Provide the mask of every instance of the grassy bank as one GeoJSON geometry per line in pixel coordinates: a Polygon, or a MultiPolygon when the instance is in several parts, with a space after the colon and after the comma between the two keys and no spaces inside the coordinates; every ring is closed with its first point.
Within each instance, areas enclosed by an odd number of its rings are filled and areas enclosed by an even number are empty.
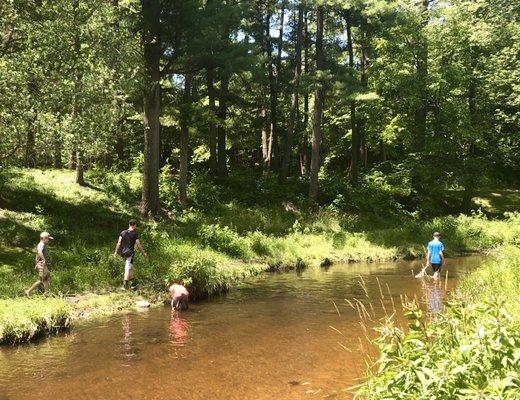
{"type": "MultiPolygon", "coordinates": [[[[422,256],[422,243],[427,242],[435,229],[442,232],[449,255],[488,250],[511,240],[519,234],[514,213],[501,220],[490,220],[482,213],[469,216],[447,216],[423,220],[387,205],[388,195],[380,193],[364,200],[371,212],[346,212],[332,207],[310,210],[293,193],[298,193],[297,182],[290,183],[283,192],[267,180],[259,184],[249,179],[228,182],[228,186],[216,184],[204,177],[194,176],[190,185],[191,208],[176,209],[174,182],[166,178],[162,180],[161,195],[167,208],[162,219],[154,222],[142,221],[140,228],[142,241],[150,256],[146,261],[137,255],[136,276],[147,295],[162,292],[165,279],[184,283],[195,298],[226,291],[234,282],[265,270],[280,270],[321,264],[325,261],[384,261],[422,256]],[[287,212],[282,199],[293,201],[294,207],[287,212]]],[[[73,172],[61,170],[32,170],[10,169],[0,173],[0,296],[5,315],[10,314],[12,320],[24,320],[27,308],[21,307],[16,311],[20,316],[8,313],[5,301],[25,302],[19,297],[34,279],[34,250],[40,230],[49,230],[55,238],[50,248],[50,259],[53,294],[59,298],[94,293],[113,292],[121,283],[123,260],[112,256],[118,233],[127,227],[128,219],[137,215],[140,179],[138,172],[112,173],[93,170],[87,176],[90,186],[83,188],[73,184],[73,172]]],[[[34,315],[31,320],[46,330],[45,318],[34,315]]],[[[80,305],[73,304],[67,317],[81,311],[80,305]]],[[[360,198],[354,204],[364,204],[360,198]]]]}
{"type": "MultiPolygon", "coordinates": [[[[368,373],[368,379],[358,392],[359,397],[373,400],[382,399],[520,399],[520,249],[517,232],[492,252],[490,260],[463,280],[446,311],[433,321],[425,321],[424,317],[414,304],[407,305],[409,325],[407,330],[396,327],[390,319],[378,328],[380,335],[376,342],[380,350],[379,360],[368,373]]],[[[519,214],[511,218],[511,231],[517,231],[519,214]]]]}

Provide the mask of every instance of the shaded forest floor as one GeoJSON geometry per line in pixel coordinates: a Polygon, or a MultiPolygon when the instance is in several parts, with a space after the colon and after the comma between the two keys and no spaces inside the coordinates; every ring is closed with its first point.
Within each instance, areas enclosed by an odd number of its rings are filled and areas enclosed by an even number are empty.
{"type": "MultiPolygon", "coordinates": [[[[194,177],[190,186],[191,209],[176,209],[174,180],[164,177],[161,192],[165,207],[164,217],[156,222],[143,221],[140,227],[142,241],[150,256],[147,261],[137,255],[136,274],[140,288],[139,293],[119,294],[118,302],[97,299],[95,309],[111,312],[129,307],[141,295],[158,303],[165,299],[164,280],[184,282],[195,298],[225,291],[235,282],[265,270],[297,269],[331,262],[382,261],[423,256],[422,247],[436,230],[441,231],[449,256],[490,249],[518,233],[514,223],[515,214],[491,220],[482,212],[469,216],[443,216],[422,220],[409,213],[385,209],[385,196],[351,199],[354,204],[368,203],[367,212],[341,211],[334,207],[308,209],[302,199],[303,190],[296,181],[282,187],[266,180],[262,183],[242,177],[234,177],[218,185],[203,177],[194,177]]],[[[108,173],[94,170],[87,175],[90,186],[83,188],[73,184],[74,173],[64,170],[33,170],[9,169],[0,173],[0,299],[0,339],[19,340],[29,338],[41,329],[50,330],[68,323],[73,316],[89,313],[87,303],[66,301],[66,297],[97,293],[113,293],[121,284],[123,261],[112,256],[119,232],[127,227],[128,219],[136,217],[139,198],[140,175],[136,173],[108,173]],[[48,230],[55,238],[50,247],[53,301],[27,300],[20,297],[34,279],[34,250],[41,230],[48,230]],[[14,303],[18,308],[18,316],[9,311],[14,303]],[[35,306],[27,306],[31,302],[40,302],[35,306]]],[[[491,214],[518,209],[520,193],[512,190],[480,191],[475,201],[491,214]]]]}

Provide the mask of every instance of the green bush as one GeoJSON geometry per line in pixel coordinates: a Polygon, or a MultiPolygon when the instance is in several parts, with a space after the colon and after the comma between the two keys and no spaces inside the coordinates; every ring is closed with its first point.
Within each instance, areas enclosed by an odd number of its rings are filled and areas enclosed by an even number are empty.
{"type": "Polygon", "coordinates": [[[159,194],[161,201],[166,207],[167,209],[172,210],[178,208],[178,197],[179,191],[178,180],[172,174],[170,165],[166,164],[161,170],[159,190],[159,194]]]}
{"type": "Polygon", "coordinates": [[[169,269],[167,277],[170,283],[175,282],[181,283],[189,288],[191,298],[197,298],[222,292],[228,289],[229,282],[226,276],[218,269],[215,261],[202,257],[193,257],[192,259],[180,260],[174,263],[169,269]]]}
{"type": "Polygon", "coordinates": [[[369,372],[369,378],[359,391],[357,397],[373,400],[382,399],[520,399],[520,326],[507,311],[502,301],[485,301],[477,304],[451,303],[446,314],[439,315],[437,320],[425,325],[422,319],[422,312],[415,305],[407,307],[408,333],[390,322],[379,328],[380,336],[376,341],[380,351],[380,356],[376,366],[378,370],[369,372]]]}
{"type": "Polygon", "coordinates": [[[251,244],[251,248],[257,255],[261,256],[265,256],[272,257],[274,254],[273,244],[271,239],[267,236],[259,231],[255,231],[249,235],[249,239],[251,244]]]}
{"type": "Polygon", "coordinates": [[[190,201],[197,207],[203,210],[214,210],[219,207],[221,203],[222,193],[221,188],[217,185],[216,185],[208,174],[200,173],[194,173],[191,177],[187,190],[187,194],[190,201]]]}
{"type": "Polygon", "coordinates": [[[208,246],[216,250],[221,251],[229,255],[245,259],[250,259],[252,255],[247,241],[239,236],[238,234],[227,226],[221,227],[215,224],[209,225],[203,224],[199,230],[199,236],[203,244],[208,246]]]}

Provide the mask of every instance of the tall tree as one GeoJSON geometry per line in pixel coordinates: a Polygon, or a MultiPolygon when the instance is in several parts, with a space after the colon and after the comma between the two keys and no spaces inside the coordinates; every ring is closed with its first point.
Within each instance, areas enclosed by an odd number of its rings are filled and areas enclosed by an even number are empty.
{"type": "Polygon", "coordinates": [[[220,88],[218,115],[219,119],[218,132],[218,138],[217,136],[218,146],[217,175],[221,178],[227,176],[228,171],[227,166],[226,139],[226,127],[227,107],[229,84],[229,72],[225,69],[222,73],[220,88]]]}
{"type": "MultiPolygon", "coordinates": [[[[304,92],[303,116],[301,133],[303,131],[303,137],[301,138],[300,149],[300,172],[302,176],[307,175],[309,169],[309,150],[307,134],[309,122],[309,93],[306,89],[304,92]]],[[[310,42],[308,14],[307,9],[304,12],[304,32],[303,43],[304,61],[303,66],[305,75],[309,74],[310,70],[309,65],[309,59],[310,57],[309,52],[310,42]]]]}
{"type": "Polygon", "coordinates": [[[317,201],[318,189],[318,177],[321,164],[322,125],[321,127],[324,101],[324,83],[321,79],[320,72],[324,70],[323,35],[324,31],[325,9],[323,5],[318,5],[317,9],[316,32],[316,48],[315,52],[316,64],[316,72],[318,77],[318,81],[315,92],[314,107],[314,115],[312,137],[312,154],[310,171],[309,198],[310,203],[314,203],[317,201]]]}
{"type": "Polygon", "coordinates": [[[215,101],[216,97],[214,84],[215,80],[215,69],[212,67],[208,67],[206,71],[206,79],[208,95],[208,99],[210,115],[208,120],[209,142],[209,148],[210,154],[209,159],[209,163],[210,171],[214,177],[217,173],[217,134],[216,113],[216,103],[215,101]]]}
{"type": "Polygon", "coordinates": [[[424,149],[426,137],[426,123],[428,108],[427,80],[428,76],[428,44],[424,29],[427,25],[429,20],[429,8],[430,0],[421,0],[419,5],[420,25],[421,30],[418,32],[417,47],[416,75],[417,89],[417,102],[415,114],[416,144],[416,150],[421,151],[424,149]]]}
{"type": "Polygon", "coordinates": [[[291,102],[291,107],[289,117],[289,123],[285,139],[282,165],[279,177],[281,182],[283,182],[287,179],[292,152],[292,146],[294,131],[297,125],[296,120],[298,112],[299,98],[299,89],[301,70],[302,39],[303,33],[303,25],[304,11],[303,7],[300,3],[297,8],[297,15],[296,36],[294,64],[294,72],[291,102]]]}
{"type": "Polygon", "coordinates": [[[29,168],[34,168],[36,165],[36,153],[35,144],[36,140],[37,112],[37,108],[35,103],[37,95],[37,83],[34,74],[30,73],[27,79],[27,91],[30,103],[31,103],[31,109],[29,115],[25,155],[25,166],[29,168]]]}
{"type": "MultiPolygon", "coordinates": [[[[350,122],[352,135],[351,156],[349,175],[351,181],[355,183],[358,181],[359,169],[360,147],[360,134],[357,123],[356,112],[356,103],[353,98],[350,102],[350,122]]],[[[348,10],[343,13],[346,24],[348,58],[350,73],[354,77],[355,72],[353,44],[352,27],[352,12],[348,10]]]]}
{"type": "Polygon", "coordinates": [[[180,121],[180,157],[179,180],[179,203],[185,208],[188,204],[187,190],[188,176],[189,152],[189,136],[190,114],[190,108],[192,95],[191,94],[193,82],[193,78],[192,74],[186,74],[184,80],[185,78],[180,121]]]}
{"type": "Polygon", "coordinates": [[[141,0],[141,15],[142,27],[141,34],[143,50],[144,74],[144,158],[142,192],[140,210],[143,215],[153,217],[159,212],[159,171],[160,149],[160,118],[161,98],[160,75],[161,43],[160,17],[161,9],[159,0],[141,0]]]}

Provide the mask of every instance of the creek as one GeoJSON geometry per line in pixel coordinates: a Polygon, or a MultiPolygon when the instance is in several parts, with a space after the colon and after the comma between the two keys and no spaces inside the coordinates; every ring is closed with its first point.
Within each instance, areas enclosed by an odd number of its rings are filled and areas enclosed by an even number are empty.
{"type": "Polygon", "coordinates": [[[283,399],[351,398],[347,388],[357,383],[365,373],[367,356],[377,357],[377,351],[366,338],[375,336],[373,328],[381,318],[395,309],[397,322],[403,323],[401,297],[417,298],[422,308],[431,315],[441,310],[447,294],[455,287],[459,279],[482,262],[480,256],[448,259],[448,280],[440,283],[412,277],[420,270],[420,262],[337,264],[327,269],[311,268],[300,274],[295,273],[265,274],[249,280],[232,289],[229,294],[193,304],[187,312],[173,313],[169,307],[162,307],[81,324],[69,332],[30,344],[0,348],[0,400],[93,399],[283,399]],[[347,300],[356,305],[356,298],[362,303],[373,317],[362,324],[357,307],[353,308],[347,300]]]}

